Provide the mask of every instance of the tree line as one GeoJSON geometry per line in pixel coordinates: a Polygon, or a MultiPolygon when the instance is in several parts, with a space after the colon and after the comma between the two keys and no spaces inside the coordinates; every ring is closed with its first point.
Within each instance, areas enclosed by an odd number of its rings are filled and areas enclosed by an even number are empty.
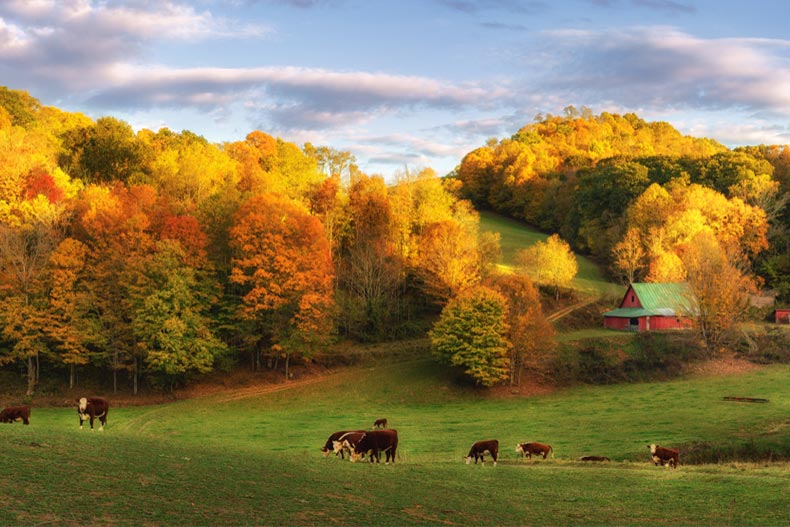
{"type": "Polygon", "coordinates": [[[308,143],[302,147],[254,130],[242,141],[214,144],[189,131],[134,131],[127,123],[112,117],[92,118],[45,106],[25,92],[0,87],[0,363],[26,376],[29,395],[45,375],[67,379],[72,387],[86,369],[102,372],[115,389],[129,385],[135,394],[142,383],[168,390],[216,367],[246,362],[254,369],[273,368],[288,370],[292,356],[309,357],[335,338],[374,341],[426,334],[426,318],[438,313],[448,299],[483,280],[497,257],[498,238],[479,232],[479,217],[468,201],[457,198],[457,182],[440,178],[431,170],[402,171],[393,183],[361,171],[350,153],[308,143]]]}

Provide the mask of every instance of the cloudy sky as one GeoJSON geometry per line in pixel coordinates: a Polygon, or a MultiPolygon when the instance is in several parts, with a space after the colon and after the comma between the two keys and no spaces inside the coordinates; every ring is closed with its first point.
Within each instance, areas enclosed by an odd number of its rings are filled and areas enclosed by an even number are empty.
{"type": "Polygon", "coordinates": [[[666,120],[686,134],[712,137],[730,146],[749,144],[787,144],[790,140],[790,8],[783,0],[381,0],[0,0],[0,85],[28,91],[45,104],[98,117],[111,114],[139,128],[189,130],[216,142],[241,140],[255,128],[301,145],[306,142],[352,151],[364,171],[389,176],[405,168],[433,167],[441,175],[453,169],[464,154],[492,137],[508,137],[539,113],[561,114],[566,105],[587,106],[595,112],[634,112],[649,120],[666,120]]]}

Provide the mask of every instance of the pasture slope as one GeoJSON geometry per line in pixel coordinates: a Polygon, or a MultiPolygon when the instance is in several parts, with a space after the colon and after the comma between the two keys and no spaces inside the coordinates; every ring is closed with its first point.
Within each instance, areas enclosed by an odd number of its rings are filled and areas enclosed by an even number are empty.
{"type": "Polygon", "coordinates": [[[790,366],[765,366],[739,375],[688,378],[662,383],[576,388],[530,398],[495,398],[456,387],[430,360],[366,368],[271,392],[245,390],[147,407],[112,408],[106,433],[79,431],[77,414],[72,408],[34,408],[30,426],[0,425],[0,525],[192,526],[211,525],[515,525],[790,526],[790,464],[737,462],[701,465],[683,464],[676,470],[652,466],[646,447],[650,443],[682,447],[693,444],[742,442],[788,455],[790,448],[790,366]],[[368,428],[382,416],[400,433],[399,460],[393,467],[323,458],[319,450],[331,431],[349,428],[368,428]],[[462,460],[473,440],[499,438],[502,451],[499,465],[465,465],[462,460]],[[514,445],[525,440],[552,443],[557,459],[524,461],[517,459],[514,445]],[[767,397],[768,404],[729,403],[723,396],[767,397]],[[612,463],[588,464],[573,461],[584,454],[611,457],[612,463]]]}

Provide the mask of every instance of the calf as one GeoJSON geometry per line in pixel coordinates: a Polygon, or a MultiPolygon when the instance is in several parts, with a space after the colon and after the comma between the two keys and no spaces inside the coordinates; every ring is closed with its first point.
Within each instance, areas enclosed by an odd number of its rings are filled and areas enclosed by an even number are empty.
{"type": "Polygon", "coordinates": [[[532,454],[541,455],[545,460],[550,452],[554,459],[554,454],[551,445],[534,442],[530,443],[522,443],[517,445],[516,452],[531,459],[532,454]]]}
{"type": "Polygon", "coordinates": [[[398,437],[397,430],[390,429],[366,431],[359,440],[351,453],[351,461],[355,462],[364,454],[368,453],[371,464],[372,462],[380,463],[380,456],[381,452],[385,452],[386,456],[385,462],[389,465],[390,459],[394,465],[398,443],[398,437]]]}
{"type": "Polygon", "coordinates": [[[601,456],[583,456],[578,459],[578,461],[595,462],[608,462],[611,460],[607,457],[601,456]]]}
{"type": "Polygon", "coordinates": [[[379,419],[375,420],[374,424],[374,428],[387,428],[387,419],[385,418],[381,418],[383,419],[379,419]]]}
{"type": "Polygon", "coordinates": [[[31,411],[31,407],[26,405],[27,406],[7,407],[0,412],[0,423],[12,423],[16,421],[22,421],[24,425],[29,425],[29,419],[31,411]]]}
{"type": "Polygon", "coordinates": [[[648,445],[654,463],[657,467],[660,463],[661,467],[666,464],[675,469],[679,463],[679,450],[662,447],[655,444],[648,445]]]}
{"type": "Polygon", "coordinates": [[[107,421],[107,417],[109,406],[107,399],[97,397],[89,398],[82,397],[76,400],[78,404],[78,413],[80,421],[80,429],[83,429],[83,422],[89,420],[91,428],[93,431],[94,419],[99,419],[100,423],[100,431],[103,431],[107,421]]]}
{"type": "Polygon", "coordinates": [[[464,457],[466,464],[469,464],[474,457],[475,464],[480,460],[483,465],[485,461],[484,456],[486,452],[492,456],[494,465],[497,464],[499,444],[498,440],[488,440],[484,441],[479,441],[474,443],[470,449],[468,455],[464,457]]]}

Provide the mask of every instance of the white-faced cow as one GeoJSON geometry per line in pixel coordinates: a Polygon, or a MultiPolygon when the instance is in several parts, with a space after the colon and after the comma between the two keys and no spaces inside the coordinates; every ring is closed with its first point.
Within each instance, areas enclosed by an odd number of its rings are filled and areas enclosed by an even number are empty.
{"type": "Polygon", "coordinates": [[[106,399],[97,397],[89,398],[83,397],[76,400],[78,404],[78,413],[80,421],[80,429],[83,429],[83,421],[90,421],[91,430],[94,430],[94,420],[99,418],[100,424],[100,431],[103,431],[107,421],[107,416],[109,408],[109,404],[106,399]]]}
{"type": "Polygon", "coordinates": [[[364,436],[366,431],[363,430],[351,431],[344,434],[333,442],[333,450],[336,455],[339,454],[344,458],[344,453],[348,452],[350,461],[351,459],[351,455],[360,439],[364,436]]]}
{"type": "Polygon", "coordinates": [[[31,406],[18,406],[16,407],[5,407],[0,413],[0,423],[13,423],[16,421],[22,421],[24,425],[29,425],[29,420],[31,412],[31,406]]]}
{"type": "Polygon", "coordinates": [[[395,464],[398,442],[398,435],[397,430],[391,429],[369,431],[365,432],[356,444],[351,454],[351,461],[355,463],[363,454],[367,454],[371,463],[375,462],[380,464],[380,458],[381,452],[385,452],[386,457],[385,460],[387,465],[391,461],[395,464]]]}
{"type": "Polygon", "coordinates": [[[343,436],[351,431],[338,431],[331,434],[327,440],[325,444],[321,449],[325,457],[329,456],[333,452],[337,455],[339,453],[344,460],[344,456],[342,450],[334,448],[334,444],[343,436]]]}
{"type": "Polygon", "coordinates": [[[493,464],[496,465],[498,457],[499,444],[498,440],[492,440],[478,441],[473,444],[467,456],[464,457],[466,464],[470,464],[473,458],[476,464],[480,460],[482,464],[486,463],[484,457],[486,453],[489,453],[493,459],[493,464]]]}
{"type": "Polygon", "coordinates": [[[383,419],[379,419],[375,420],[374,424],[374,428],[387,428],[387,419],[385,418],[381,418],[383,419]]]}
{"type": "Polygon", "coordinates": [[[551,445],[534,442],[529,443],[521,443],[516,446],[516,452],[521,454],[522,457],[526,456],[531,459],[532,454],[541,455],[545,460],[550,452],[554,459],[554,454],[551,445]]]}
{"type": "Polygon", "coordinates": [[[648,445],[654,465],[658,466],[659,464],[662,466],[667,465],[675,469],[679,463],[679,450],[659,446],[655,444],[648,445]]]}

